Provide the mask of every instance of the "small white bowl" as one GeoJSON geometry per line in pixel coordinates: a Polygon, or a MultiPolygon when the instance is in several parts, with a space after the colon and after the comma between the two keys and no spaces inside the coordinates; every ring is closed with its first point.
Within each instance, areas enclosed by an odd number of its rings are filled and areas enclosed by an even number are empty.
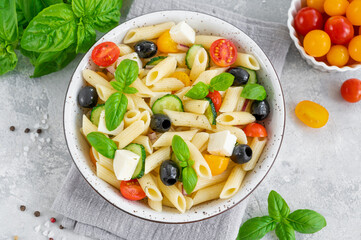
{"type": "Polygon", "coordinates": [[[67,145],[75,164],[85,179],[98,194],[119,209],[134,216],[147,220],[165,223],[188,223],[203,220],[217,215],[233,207],[249,196],[265,177],[271,168],[278,154],[283,138],[285,123],[285,107],[282,89],[276,73],[270,61],[261,49],[251,38],[231,24],[212,16],[195,12],[175,10],[156,12],[140,16],[123,23],[109,32],[96,43],[85,55],[76,69],[69,84],[65,100],[63,125],[67,145]],[[155,212],[142,202],[129,201],[122,197],[119,191],[96,176],[94,167],[89,159],[89,145],[80,132],[83,110],[77,105],[77,97],[80,90],[85,83],[82,77],[82,70],[88,68],[93,68],[90,58],[94,46],[106,41],[120,43],[129,29],[170,21],[178,22],[184,20],[194,28],[198,34],[214,34],[230,39],[238,46],[238,50],[253,54],[259,61],[261,68],[258,72],[259,81],[266,89],[271,110],[270,116],[264,121],[268,134],[268,142],[255,168],[247,174],[238,193],[230,199],[224,200],[219,199],[195,206],[185,213],[180,214],[172,208],[164,207],[162,212],[155,212]]]}
{"type": "Polygon", "coordinates": [[[317,69],[324,72],[339,72],[354,71],[360,69],[361,69],[361,63],[345,66],[344,67],[330,66],[325,63],[321,61],[318,61],[313,57],[307,54],[304,49],[299,39],[298,34],[295,29],[294,26],[294,19],[296,15],[300,9],[307,6],[307,0],[292,0],[291,5],[288,12],[288,18],[287,25],[289,29],[290,33],[290,36],[299,52],[300,52],[302,58],[306,60],[307,63],[316,69],[317,69]]]}

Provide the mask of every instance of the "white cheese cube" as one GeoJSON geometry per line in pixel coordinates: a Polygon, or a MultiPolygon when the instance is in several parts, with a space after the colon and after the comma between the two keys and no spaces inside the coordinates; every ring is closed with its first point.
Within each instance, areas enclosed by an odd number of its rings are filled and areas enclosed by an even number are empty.
{"type": "Polygon", "coordinates": [[[209,141],[207,150],[210,154],[214,155],[223,156],[231,156],[236,143],[237,138],[235,135],[231,134],[229,130],[224,130],[226,131],[222,131],[215,133],[209,135],[209,141]]]}
{"type": "Polygon", "coordinates": [[[128,59],[133,60],[137,62],[139,69],[139,71],[142,70],[143,66],[143,64],[138,55],[136,52],[135,52],[128,54],[118,58],[116,65],[117,67],[123,60],[128,59]]]}
{"type": "Polygon", "coordinates": [[[122,121],[120,125],[115,129],[113,131],[109,131],[106,126],[105,117],[105,111],[103,110],[100,115],[100,117],[98,127],[98,131],[106,134],[113,135],[117,135],[121,132],[123,131],[124,127],[124,121],[122,121]]]}
{"type": "Polygon", "coordinates": [[[115,175],[118,180],[130,180],[135,170],[140,158],[140,156],[128,150],[118,150],[115,152],[115,156],[113,162],[113,166],[115,175]]]}
{"type": "Polygon", "coordinates": [[[177,43],[185,45],[189,45],[194,44],[195,40],[195,31],[184,21],[182,21],[175,25],[171,28],[169,32],[172,39],[177,43]]]}

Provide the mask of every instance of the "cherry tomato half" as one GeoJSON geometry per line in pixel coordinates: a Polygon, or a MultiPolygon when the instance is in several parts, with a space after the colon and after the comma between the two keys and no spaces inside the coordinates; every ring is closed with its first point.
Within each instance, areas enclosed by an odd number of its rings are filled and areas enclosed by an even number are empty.
{"type": "Polygon", "coordinates": [[[159,51],[165,53],[174,53],[179,52],[178,47],[177,49],[178,44],[171,38],[169,31],[166,31],[160,35],[157,41],[157,46],[159,51]]]}
{"type": "Polygon", "coordinates": [[[344,99],[349,102],[353,103],[357,102],[361,100],[361,80],[357,79],[349,79],[344,82],[341,87],[341,94],[344,99]]]}
{"type": "Polygon", "coordinates": [[[146,197],[146,195],[142,188],[141,187],[137,179],[131,179],[133,180],[126,181],[122,181],[120,185],[120,191],[121,193],[126,199],[131,200],[140,200],[146,197]]]}
{"type": "Polygon", "coordinates": [[[210,53],[211,57],[215,64],[222,67],[226,67],[231,65],[236,61],[237,57],[237,49],[233,43],[232,41],[225,39],[219,39],[215,41],[211,45],[210,49],[210,53]]]}
{"type": "Polygon", "coordinates": [[[330,50],[327,54],[327,60],[330,65],[341,67],[347,64],[347,63],[349,59],[349,55],[348,50],[345,46],[341,45],[333,45],[330,50]]]}
{"type": "Polygon", "coordinates": [[[267,132],[265,128],[265,127],[260,124],[256,123],[251,123],[247,125],[243,130],[247,137],[265,137],[267,136],[267,132]]]}
{"type": "Polygon", "coordinates": [[[324,30],[329,36],[333,44],[339,44],[343,45],[346,44],[353,38],[354,34],[354,29],[352,23],[346,18],[342,16],[333,16],[335,17],[330,17],[326,22],[324,30]]]}
{"type": "Polygon", "coordinates": [[[211,99],[214,105],[216,112],[218,112],[221,106],[222,102],[222,98],[221,94],[217,91],[212,91],[214,92],[208,92],[210,93],[206,96],[209,97],[211,99]]]}
{"type": "Polygon", "coordinates": [[[329,115],[328,111],[322,106],[316,103],[311,101],[306,100],[298,103],[295,109],[295,113],[298,118],[305,124],[310,127],[315,128],[320,128],[324,126],[328,121],[329,115]]]}
{"type": "Polygon", "coordinates": [[[91,59],[92,57],[93,62],[99,66],[105,67],[109,66],[115,62],[119,57],[120,53],[120,51],[118,47],[115,43],[111,42],[103,42],[95,47],[92,52],[91,59]]]}
{"type": "Polygon", "coordinates": [[[361,35],[354,37],[350,42],[348,48],[349,53],[350,57],[356,61],[357,61],[361,62],[361,35]]]}
{"type": "Polygon", "coordinates": [[[323,19],[322,14],[315,9],[309,7],[305,7],[300,10],[297,14],[295,18],[295,28],[298,33],[304,36],[309,32],[313,30],[320,29],[322,29],[323,25],[323,19]]]}
{"type": "Polygon", "coordinates": [[[208,154],[204,154],[203,156],[211,170],[212,176],[218,175],[222,173],[227,169],[230,158],[221,156],[212,155],[208,154]]]}
{"type": "Polygon", "coordinates": [[[348,18],[353,25],[357,26],[361,26],[361,1],[358,0],[356,1],[351,2],[347,8],[346,13],[347,18],[348,18]]]}
{"type": "Polygon", "coordinates": [[[325,0],[307,0],[307,6],[315,9],[321,13],[324,13],[324,4],[325,0]]]}
{"type": "Polygon", "coordinates": [[[330,16],[339,16],[344,15],[349,4],[350,3],[346,0],[325,0],[324,5],[324,9],[326,13],[330,16]]]}
{"type": "Polygon", "coordinates": [[[330,49],[331,45],[331,41],[330,38],[327,33],[321,30],[313,30],[306,35],[304,39],[303,44],[305,50],[310,56],[317,57],[321,57],[327,54],[330,49]]]}

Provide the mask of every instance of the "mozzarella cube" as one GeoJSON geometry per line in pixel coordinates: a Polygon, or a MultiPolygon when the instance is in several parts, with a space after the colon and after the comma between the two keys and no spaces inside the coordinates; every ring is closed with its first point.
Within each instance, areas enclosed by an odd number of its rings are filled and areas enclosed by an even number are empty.
{"type": "Polygon", "coordinates": [[[209,141],[207,150],[210,154],[214,155],[223,156],[231,156],[236,143],[237,138],[235,135],[231,134],[229,130],[224,130],[226,131],[222,131],[215,133],[209,135],[209,141]]]}
{"type": "Polygon", "coordinates": [[[132,52],[134,53],[127,54],[123,56],[118,58],[116,65],[117,67],[123,60],[127,59],[132,60],[137,62],[139,69],[139,71],[142,70],[143,66],[143,64],[138,55],[136,52],[132,52]]]}
{"type": "Polygon", "coordinates": [[[113,162],[113,166],[115,175],[118,180],[130,180],[136,168],[140,158],[140,156],[128,150],[118,150],[115,152],[115,156],[113,162]]]}
{"type": "Polygon", "coordinates": [[[108,130],[106,126],[105,117],[105,111],[103,110],[100,115],[100,117],[98,127],[98,131],[106,134],[113,135],[117,135],[121,132],[123,131],[124,127],[124,121],[122,121],[120,125],[115,129],[111,131],[108,130]]]}
{"type": "Polygon", "coordinates": [[[171,28],[169,32],[171,37],[176,43],[185,45],[189,45],[194,44],[195,40],[195,31],[184,21],[182,21],[175,25],[171,28]]]}

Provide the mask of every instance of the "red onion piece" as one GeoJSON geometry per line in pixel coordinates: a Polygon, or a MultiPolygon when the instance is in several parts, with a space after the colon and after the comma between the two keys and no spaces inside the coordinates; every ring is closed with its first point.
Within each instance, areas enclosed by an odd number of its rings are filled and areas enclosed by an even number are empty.
{"type": "Polygon", "coordinates": [[[189,47],[185,45],[181,44],[179,44],[177,45],[177,49],[178,49],[182,51],[188,51],[189,47]]]}
{"type": "Polygon", "coordinates": [[[242,110],[240,111],[245,111],[250,100],[248,99],[246,99],[243,106],[242,105],[242,110]]]}

